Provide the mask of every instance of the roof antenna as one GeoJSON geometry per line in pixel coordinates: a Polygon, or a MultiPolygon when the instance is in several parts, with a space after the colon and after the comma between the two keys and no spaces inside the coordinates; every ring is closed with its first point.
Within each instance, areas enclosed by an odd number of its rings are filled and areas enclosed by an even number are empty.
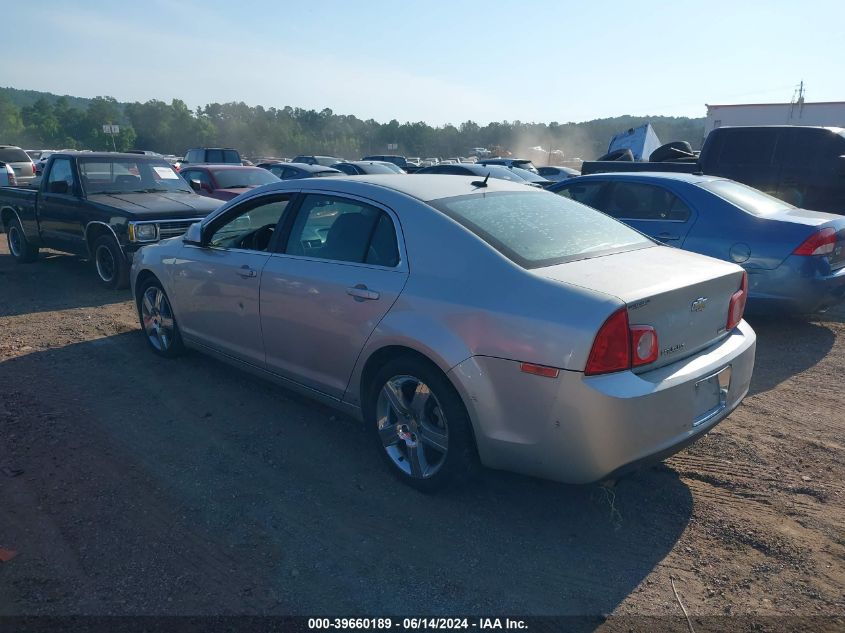
{"type": "Polygon", "coordinates": [[[472,185],[476,187],[487,187],[487,182],[489,178],[490,174],[490,172],[488,172],[483,181],[472,181],[471,184],[472,185]]]}

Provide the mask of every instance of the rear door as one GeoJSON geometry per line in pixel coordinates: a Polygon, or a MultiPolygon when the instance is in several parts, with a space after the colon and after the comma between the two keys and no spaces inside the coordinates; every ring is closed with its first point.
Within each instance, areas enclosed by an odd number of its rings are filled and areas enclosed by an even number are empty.
{"type": "Polygon", "coordinates": [[[777,197],[798,207],[813,210],[833,212],[845,212],[845,180],[839,170],[839,155],[845,155],[845,138],[827,129],[817,128],[796,127],[784,129],[779,138],[776,154],[776,160],[779,170],[777,197]]]}
{"type": "Polygon", "coordinates": [[[702,170],[705,174],[720,176],[741,182],[772,195],[777,195],[778,183],[780,169],[775,160],[775,152],[779,137],[785,128],[775,127],[738,127],[736,128],[720,128],[711,132],[702,155],[702,170]]]}
{"type": "Polygon", "coordinates": [[[369,336],[396,300],[406,282],[408,269],[398,222],[392,211],[356,197],[314,193],[304,197],[285,244],[278,254],[272,255],[264,268],[261,281],[261,327],[263,331],[268,369],[299,383],[339,399],[343,397],[356,360],[369,336]]]}
{"type": "Polygon", "coordinates": [[[260,196],[235,206],[204,229],[206,247],[184,245],[179,258],[174,264],[173,284],[176,296],[180,297],[178,316],[183,335],[218,352],[259,367],[264,367],[265,360],[259,313],[259,295],[261,272],[268,260],[276,238],[276,229],[294,193],[260,196]]]}
{"type": "Polygon", "coordinates": [[[602,200],[600,210],[638,230],[666,244],[681,247],[695,219],[695,214],[683,200],[663,186],[643,183],[617,180],[611,183],[611,187],[602,200]]]}

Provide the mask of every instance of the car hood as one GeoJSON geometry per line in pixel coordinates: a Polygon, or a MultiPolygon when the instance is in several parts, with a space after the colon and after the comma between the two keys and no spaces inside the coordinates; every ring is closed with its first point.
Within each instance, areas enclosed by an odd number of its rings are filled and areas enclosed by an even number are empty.
{"type": "Polygon", "coordinates": [[[123,193],[107,194],[88,195],[88,201],[107,207],[115,208],[130,214],[141,216],[150,216],[170,218],[181,218],[204,217],[221,206],[221,201],[191,193],[123,193]]]}

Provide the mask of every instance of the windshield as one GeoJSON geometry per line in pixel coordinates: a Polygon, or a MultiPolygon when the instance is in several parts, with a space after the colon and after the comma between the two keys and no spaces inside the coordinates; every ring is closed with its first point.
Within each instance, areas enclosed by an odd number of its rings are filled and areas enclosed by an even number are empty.
{"type": "Polygon", "coordinates": [[[265,169],[245,167],[242,169],[225,169],[213,170],[213,174],[219,188],[223,189],[234,188],[245,188],[254,187],[280,181],[277,177],[265,169]]]}
{"type": "Polygon", "coordinates": [[[120,158],[108,158],[99,157],[87,159],[78,158],[79,170],[85,190],[88,195],[103,193],[164,192],[180,192],[193,193],[187,183],[177,174],[169,163],[163,160],[155,160],[120,158]]]}
{"type": "Polygon", "coordinates": [[[501,192],[473,194],[437,200],[428,203],[463,225],[517,264],[525,268],[536,268],[628,250],[652,246],[653,242],[634,230],[600,212],[570,200],[545,192],[501,192]]]}
{"type": "Polygon", "coordinates": [[[754,215],[763,216],[794,208],[791,204],[740,183],[729,180],[715,180],[698,184],[702,188],[724,199],[745,211],[754,215]]]}

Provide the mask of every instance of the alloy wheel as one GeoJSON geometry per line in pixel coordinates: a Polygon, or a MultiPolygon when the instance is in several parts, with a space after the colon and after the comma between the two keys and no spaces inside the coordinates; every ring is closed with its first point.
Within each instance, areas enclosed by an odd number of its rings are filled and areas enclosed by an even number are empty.
{"type": "Polygon", "coordinates": [[[393,463],[407,475],[415,479],[427,479],[437,473],[444,464],[448,452],[449,436],[447,421],[437,397],[423,381],[411,375],[399,375],[391,378],[384,384],[379,394],[376,406],[378,432],[385,450],[393,463]]]}
{"type": "Polygon", "coordinates": [[[157,351],[166,352],[173,344],[175,332],[175,324],[170,304],[163,291],[158,286],[150,286],[144,293],[141,306],[143,327],[150,343],[157,351]]]}

